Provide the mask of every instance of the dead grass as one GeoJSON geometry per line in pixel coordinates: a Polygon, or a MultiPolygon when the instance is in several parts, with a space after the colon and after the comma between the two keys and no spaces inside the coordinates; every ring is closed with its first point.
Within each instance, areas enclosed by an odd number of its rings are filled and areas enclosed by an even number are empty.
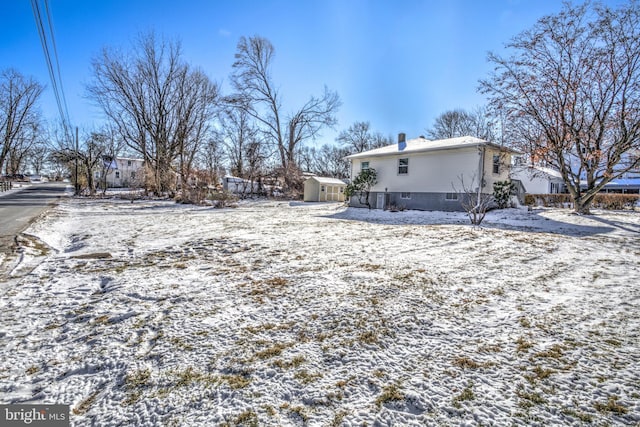
{"type": "Polygon", "coordinates": [[[376,399],[375,403],[379,407],[390,402],[397,401],[401,401],[405,399],[405,395],[401,390],[398,384],[390,384],[383,387],[382,392],[376,399]]]}

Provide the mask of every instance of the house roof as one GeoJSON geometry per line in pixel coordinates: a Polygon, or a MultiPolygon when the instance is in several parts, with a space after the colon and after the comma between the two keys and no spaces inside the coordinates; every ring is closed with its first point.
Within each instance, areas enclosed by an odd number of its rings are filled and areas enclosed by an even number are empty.
{"type": "Polygon", "coordinates": [[[346,185],[346,183],[345,182],[341,180],[336,178],[320,177],[315,176],[308,179],[313,179],[317,181],[321,184],[332,185],[346,185]]]}
{"type": "Polygon", "coordinates": [[[516,151],[490,142],[482,139],[470,136],[460,137],[436,140],[429,140],[423,137],[407,140],[406,147],[400,151],[399,144],[393,144],[383,147],[347,156],[346,159],[354,159],[370,157],[379,157],[403,154],[421,153],[425,152],[446,150],[479,146],[489,146],[506,150],[516,153],[516,151]]]}

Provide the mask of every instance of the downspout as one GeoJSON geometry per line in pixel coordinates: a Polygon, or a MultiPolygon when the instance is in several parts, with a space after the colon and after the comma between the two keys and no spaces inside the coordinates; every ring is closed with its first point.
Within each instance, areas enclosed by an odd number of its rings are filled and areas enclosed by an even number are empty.
{"type": "Polygon", "coordinates": [[[477,204],[480,205],[483,184],[484,178],[484,171],[485,155],[486,147],[482,146],[479,146],[479,158],[480,156],[479,165],[479,178],[478,187],[477,204]]]}

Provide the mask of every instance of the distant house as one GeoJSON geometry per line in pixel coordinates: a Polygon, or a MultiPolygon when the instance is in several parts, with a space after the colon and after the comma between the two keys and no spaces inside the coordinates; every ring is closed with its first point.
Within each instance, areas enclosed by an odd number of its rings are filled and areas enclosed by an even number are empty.
{"type": "Polygon", "coordinates": [[[559,171],[549,168],[536,166],[520,165],[517,164],[512,167],[511,176],[512,181],[519,181],[522,185],[524,193],[529,194],[542,194],[565,193],[565,185],[562,176],[559,171]]]}
{"type": "Polygon", "coordinates": [[[345,195],[346,183],[339,179],[313,176],[304,181],[304,202],[345,201],[345,195]]]}
{"type": "MultiPolygon", "coordinates": [[[[106,172],[106,185],[110,188],[133,187],[140,187],[142,183],[144,171],[144,160],[140,159],[123,157],[117,157],[112,160],[106,160],[105,168],[106,172]]],[[[97,177],[98,181],[101,178],[97,177]]]]}
{"type": "MultiPolygon", "coordinates": [[[[481,182],[480,191],[485,194],[493,194],[493,182],[508,180],[511,161],[511,156],[515,151],[481,139],[469,136],[437,140],[429,140],[422,137],[405,141],[405,134],[399,134],[398,143],[368,151],[351,155],[346,157],[351,163],[351,177],[352,181],[363,169],[372,168],[377,171],[377,184],[372,188],[369,199],[372,206],[379,209],[386,209],[392,205],[401,206],[409,209],[453,211],[463,210],[461,202],[465,194],[463,187],[475,192],[481,182]]],[[[351,206],[362,206],[355,196],[350,199],[351,206]]]]}

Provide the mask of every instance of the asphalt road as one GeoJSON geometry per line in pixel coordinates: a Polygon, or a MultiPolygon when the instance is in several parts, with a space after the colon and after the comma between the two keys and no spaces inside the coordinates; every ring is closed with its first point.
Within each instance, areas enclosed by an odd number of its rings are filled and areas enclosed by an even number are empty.
{"type": "Polygon", "coordinates": [[[21,191],[6,194],[0,193],[0,251],[5,252],[10,252],[13,246],[15,237],[21,232],[36,218],[46,210],[57,202],[59,198],[64,196],[66,188],[68,184],[60,183],[42,183],[40,184],[33,184],[21,191]]]}

